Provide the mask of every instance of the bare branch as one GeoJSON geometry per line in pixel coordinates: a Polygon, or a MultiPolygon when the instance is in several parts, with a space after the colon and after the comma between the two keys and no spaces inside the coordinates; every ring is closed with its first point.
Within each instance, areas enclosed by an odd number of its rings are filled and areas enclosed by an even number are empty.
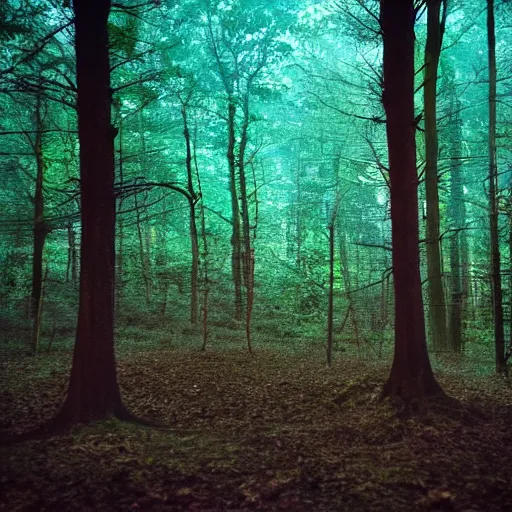
{"type": "Polygon", "coordinates": [[[347,112],[337,107],[326,102],[316,93],[312,91],[308,91],[311,95],[315,97],[321,104],[343,115],[359,119],[372,121],[380,124],[384,124],[386,123],[385,119],[375,116],[371,117],[358,115],[358,114],[347,112]]]}

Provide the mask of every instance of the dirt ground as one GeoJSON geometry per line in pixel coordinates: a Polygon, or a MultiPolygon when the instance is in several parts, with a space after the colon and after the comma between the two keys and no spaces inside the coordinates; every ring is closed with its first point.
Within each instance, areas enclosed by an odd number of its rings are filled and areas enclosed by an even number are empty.
{"type": "MultiPolygon", "coordinates": [[[[400,404],[378,401],[380,389],[389,370],[389,362],[367,362],[341,355],[329,369],[319,355],[258,349],[253,357],[240,349],[200,352],[192,349],[165,349],[123,353],[119,358],[119,379],[126,405],[139,416],[157,421],[166,427],[147,428],[114,420],[78,427],[66,435],[0,447],[0,511],[237,511],[241,510],[338,511],[512,511],[512,389],[496,377],[459,372],[454,362],[450,371],[437,371],[437,377],[448,393],[461,401],[462,406],[443,409],[432,403],[421,415],[409,415],[400,404]]],[[[71,357],[69,353],[58,352],[34,358],[20,355],[4,358],[0,371],[0,426],[2,437],[34,427],[56,411],[65,394],[71,357]]]]}

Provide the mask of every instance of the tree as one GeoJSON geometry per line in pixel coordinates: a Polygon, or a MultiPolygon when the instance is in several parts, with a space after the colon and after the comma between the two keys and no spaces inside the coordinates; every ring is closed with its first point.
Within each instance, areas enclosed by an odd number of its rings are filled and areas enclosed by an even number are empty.
{"type": "Polygon", "coordinates": [[[426,250],[428,285],[430,332],[434,349],[439,350],[447,347],[446,318],[446,310],[442,278],[440,246],[440,223],[438,181],[438,142],[437,119],[437,77],[443,36],[447,12],[446,0],[427,0],[427,38],[425,47],[424,70],[424,90],[425,142],[426,161],[425,172],[425,184],[427,213],[426,226],[426,250]],[[441,20],[441,4],[443,4],[443,12],[441,20]]]}
{"type": "Polygon", "coordinates": [[[35,117],[35,123],[36,131],[34,141],[31,143],[34,150],[36,161],[36,174],[34,200],[34,225],[33,229],[34,235],[33,250],[32,273],[32,288],[29,312],[33,321],[31,347],[33,353],[37,352],[38,348],[41,323],[43,292],[43,258],[45,241],[47,233],[47,228],[44,221],[44,193],[43,186],[45,162],[44,161],[42,137],[43,125],[43,109],[41,99],[41,94],[37,94],[36,100],[35,117]]]}
{"type": "MultiPolygon", "coordinates": [[[[334,204],[331,204],[332,201],[326,201],[326,217],[328,221],[328,225],[329,261],[328,297],[327,324],[327,364],[330,366],[332,362],[333,336],[334,305],[335,257],[335,236],[336,218],[340,200],[339,185],[339,179],[336,175],[336,196],[334,204]]],[[[338,167],[334,170],[338,171],[338,167]]]]}
{"type": "MultiPolygon", "coordinates": [[[[228,137],[226,157],[228,161],[229,173],[229,187],[231,199],[231,220],[232,228],[231,243],[232,247],[231,264],[234,289],[234,316],[236,320],[242,320],[242,252],[241,219],[238,197],[237,177],[236,136],[236,122],[237,104],[235,86],[237,78],[237,70],[235,66],[231,67],[223,60],[219,42],[219,38],[214,33],[211,10],[209,4],[207,8],[209,42],[216,64],[218,73],[220,77],[226,94],[227,112],[226,118],[228,137]]],[[[236,64],[239,56],[235,54],[234,60],[236,64]]]]}
{"type": "Polygon", "coordinates": [[[492,297],[494,328],[495,356],[496,372],[500,373],[505,370],[505,351],[501,275],[498,216],[498,175],[496,149],[496,80],[497,76],[496,55],[495,21],[494,16],[494,0],[487,0],[487,26],[488,48],[489,88],[489,130],[488,134],[489,154],[489,199],[490,211],[489,215],[490,225],[490,234],[491,256],[490,267],[492,290],[492,297]]]}
{"type": "MultiPolygon", "coordinates": [[[[48,15],[48,6],[40,3],[36,6],[23,4],[16,9],[5,2],[0,9],[0,43],[15,41],[16,50],[4,52],[0,69],[0,92],[9,94],[10,101],[20,104],[20,111],[28,104],[32,110],[33,128],[29,130],[13,131],[12,136],[23,135],[26,143],[33,153],[35,165],[34,190],[27,193],[33,206],[32,231],[33,235],[31,260],[32,265],[31,288],[28,311],[32,324],[30,349],[33,354],[38,351],[41,326],[45,280],[43,274],[45,246],[47,235],[51,230],[45,221],[45,179],[46,159],[44,153],[47,144],[43,135],[48,132],[46,128],[49,106],[46,84],[47,80],[55,85],[48,75],[52,73],[57,59],[50,52],[43,54],[56,40],[55,35],[61,30],[62,26],[48,33],[43,28],[43,35],[40,29],[33,30],[29,20],[48,15]]],[[[30,165],[25,168],[18,162],[26,174],[31,179],[30,165]]],[[[62,57],[59,64],[64,64],[62,57]]]]}
{"type": "Polygon", "coordinates": [[[451,300],[448,325],[448,337],[449,347],[455,352],[462,352],[462,310],[464,298],[463,282],[465,271],[463,260],[463,250],[466,236],[464,227],[466,215],[464,201],[462,155],[462,138],[460,117],[459,113],[460,107],[451,83],[450,85],[450,110],[455,113],[449,115],[448,138],[450,153],[450,191],[448,207],[448,214],[450,225],[450,286],[451,300]]]}
{"type": "Polygon", "coordinates": [[[443,393],[433,374],[427,350],[419,261],[418,232],[418,211],[416,159],[414,100],[414,30],[415,12],[413,0],[396,1],[392,0],[381,0],[381,18],[384,48],[383,53],[384,89],[382,98],[386,116],[386,126],[391,194],[392,255],[395,296],[395,338],[394,359],[390,375],[383,388],[382,397],[398,396],[406,401],[443,393]]]}
{"type": "MultiPolygon", "coordinates": [[[[339,2],[340,8],[320,2],[291,3],[278,0],[187,0],[146,5],[135,2],[114,3],[108,20],[113,124],[119,127],[115,186],[118,246],[116,272],[118,280],[117,324],[121,340],[144,326],[195,337],[207,321],[214,340],[217,328],[234,328],[233,337],[240,338],[239,329],[251,325],[252,294],[254,290],[253,324],[256,330],[294,339],[322,338],[327,322],[333,326],[332,346],[355,340],[358,349],[375,351],[394,335],[391,284],[392,266],[389,170],[386,149],[386,125],[382,100],[382,49],[378,1],[339,2]],[[334,247],[326,243],[324,205],[333,187],[331,169],[339,169],[340,187],[346,191],[333,227],[334,247]],[[245,325],[233,320],[233,262],[238,265],[239,306],[245,325]],[[234,237],[233,217],[239,223],[234,237]],[[146,290],[148,301],[139,300],[146,290]]],[[[30,338],[31,269],[35,222],[50,233],[44,240],[44,264],[38,244],[36,284],[43,275],[45,304],[40,333],[42,347],[64,344],[75,327],[78,291],[69,278],[79,266],[80,211],[73,14],[59,3],[23,0],[0,7],[27,30],[4,37],[0,46],[0,202],[0,320],[30,338]],[[11,12],[15,5],[38,4],[39,14],[11,12]],[[41,135],[36,142],[35,108],[41,97],[41,135]],[[43,153],[37,169],[34,142],[43,153]],[[37,171],[44,170],[44,179],[36,183],[37,171]]],[[[466,328],[468,348],[477,329],[483,337],[493,325],[489,271],[489,223],[488,170],[482,174],[482,162],[488,162],[488,92],[485,20],[475,2],[451,2],[441,57],[439,39],[444,11],[442,0],[417,1],[415,93],[429,93],[425,104],[418,95],[415,115],[425,109],[429,186],[438,194],[440,231],[426,237],[422,220],[419,237],[435,241],[446,269],[445,291],[450,293],[449,333],[456,349],[462,324],[466,328]],[[472,309],[460,303],[461,293],[471,301],[472,309]],[[437,60],[442,87],[435,87],[437,60]],[[454,69],[449,87],[446,68],[454,69]]],[[[418,204],[424,207],[424,174],[421,161],[416,177],[413,160],[392,146],[394,230],[400,229],[399,208],[407,212],[408,231],[415,207],[400,197],[401,192],[418,193],[418,204]]],[[[511,153],[507,123],[500,124],[500,106],[510,104],[510,80],[505,73],[497,79],[498,176],[495,190],[501,212],[508,185],[506,162],[511,153]]],[[[501,13],[496,11],[496,56],[498,72],[512,40],[512,31],[500,31],[501,13]]],[[[395,258],[397,277],[410,248],[403,242],[395,258]]],[[[423,121],[416,115],[418,155],[424,153],[423,121]]],[[[419,245],[420,263],[427,279],[426,242],[419,245]]],[[[87,179],[83,179],[85,220],[92,216],[87,200],[87,179]]],[[[401,105],[388,107],[388,115],[404,115],[401,105]]],[[[425,316],[429,309],[428,282],[425,278],[425,316]]],[[[103,159],[104,145],[96,145],[93,155],[103,159]]],[[[91,236],[90,221],[85,221],[83,237],[91,236]]],[[[501,253],[508,250],[502,232],[501,253]]],[[[503,307],[510,292],[504,286],[503,307]]],[[[416,288],[408,296],[419,297],[416,288]]]]}
{"type": "Polygon", "coordinates": [[[200,196],[195,192],[193,174],[193,150],[188,118],[188,108],[194,91],[191,86],[184,98],[178,93],[181,105],[181,113],[183,121],[183,133],[185,141],[186,151],[186,159],[185,163],[187,174],[187,195],[186,195],[190,210],[189,217],[189,226],[191,249],[191,284],[190,291],[191,295],[190,314],[190,320],[193,324],[197,323],[198,317],[198,302],[199,268],[200,257],[199,246],[199,240],[196,215],[196,204],[200,196]]]}
{"type": "Polygon", "coordinates": [[[235,319],[241,320],[244,307],[242,293],[245,288],[245,316],[248,345],[250,351],[250,322],[253,297],[254,263],[254,245],[252,241],[256,232],[256,174],[249,172],[262,146],[251,141],[251,128],[258,119],[253,103],[256,98],[267,99],[273,97],[279,89],[274,82],[272,72],[278,71],[279,63],[290,50],[291,46],[282,40],[290,26],[290,9],[283,3],[260,0],[249,3],[235,2],[220,3],[214,8],[209,0],[205,4],[207,24],[206,29],[206,40],[215,64],[215,79],[220,83],[226,112],[220,115],[227,125],[227,156],[229,172],[229,188],[231,197],[232,253],[232,272],[235,294],[235,319]]]}
{"type": "Polygon", "coordinates": [[[114,139],[117,133],[111,122],[111,97],[107,23],[111,7],[111,0],[74,0],[77,91],[78,128],[80,147],[80,177],[82,229],[81,240],[81,259],[78,321],[72,367],[67,397],[55,421],[58,426],[101,419],[111,414],[123,417],[125,413],[117,381],[114,348],[115,199],[114,192],[114,139]]]}

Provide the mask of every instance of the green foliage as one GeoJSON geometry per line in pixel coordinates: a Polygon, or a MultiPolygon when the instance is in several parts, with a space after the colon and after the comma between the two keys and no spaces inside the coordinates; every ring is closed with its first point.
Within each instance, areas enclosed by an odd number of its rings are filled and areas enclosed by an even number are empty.
{"type": "Polygon", "coordinates": [[[9,41],[15,38],[19,34],[25,34],[30,31],[24,26],[20,24],[13,23],[0,17],[0,40],[9,41]]]}
{"type": "MultiPolygon", "coordinates": [[[[235,146],[239,151],[246,104],[249,122],[245,163],[255,261],[255,316],[263,317],[278,306],[285,322],[288,314],[305,329],[324,329],[327,300],[328,250],[326,231],[337,197],[335,264],[335,323],[340,329],[350,302],[357,308],[356,324],[349,318],[341,336],[371,340],[388,339],[393,325],[393,289],[382,285],[392,266],[387,175],[386,135],[381,100],[382,55],[379,38],[371,32],[378,1],[328,7],[307,1],[294,3],[271,0],[189,0],[182,2],[164,2],[144,8],[114,9],[109,22],[113,97],[113,121],[119,132],[115,140],[116,151],[118,314],[125,323],[169,323],[188,319],[191,251],[188,202],[183,193],[188,186],[183,118],[185,107],[193,157],[193,189],[203,193],[195,209],[199,226],[199,207],[204,204],[208,256],[201,247],[199,292],[209,289],[210,319],[219,313],[221,323],[231,316],[233,287],[231,271],[231,208],[228,176],[226,120],[229,100],[235,103],[235,146]],[[203,281],[207,265],[210,282],[203,281]]],[[[1,6],[0,126],[0,174],[0,252],[2,259],[0,295],[5,307],[20,308],[30,294],[35,162],[35,109],[38,93],[43,100],[44,218],[49,230],[44,258],[49,270],[45,332],[51,333],[53,322],[72,314],[77,284],[70,281],[71,249],[68,228],[71,224],[77,252],[80,244],[78,159],[72,26],[58,31],[68,20],[69,10],[44,0],[29,4],[8,2],[1,6]]],[[[441,227],[446,287],[450,282],[450,229],[463,229],[466,236],[466,294],[463,317],[468,330],[466,347],[469,351],[477,323],[486,334],[492,321],[489,308],[487,195],[484,181],[487,152],[487,87],[482,78],[486,68],[486,36],[479,8],[474,2],[454,3],[450,7],[441,62],[438,97],[441,227]],[[455,157],[460,163],[465,217],[454,225],[450,171],[455,157]]],[[[509,166],[511,148],[504,137],[499,149],[501,250],[504,267],[508,266],[509,166]]],[[[510,133],[508,109],[510,82],[503,71],[498,87],[498,127],[501,134],[510,133]]],[[[511,38],[503,17],[498,17],[498,64],[501,71],[506,65],[511,38]]],[[[425,33],[424,18],[417,20],[417,68],[422,64],[425,33]]],[[[422,169],[424,148],[421,120],[417,137],[419,173],[422,169]]],[[[420,215],[422,231],[424,188],[420,179],[420,215]]],[[[421,111],[421,89],[417,89],[417,112],[421,111]]],[[[509,6],[498,1],[500,12],[509,6]]],[[[509,301],[508,282],[504,290],[509,301]]]]}
{"type": "Polygon", "coordinates": [[[138,38],[138,24],[137,19],[131,16],[117,16],[114,21],[109,22],[108,27],[111,48],[113,52],[124,54],[128,58],[132,58],[135,54],[138,38]]]}

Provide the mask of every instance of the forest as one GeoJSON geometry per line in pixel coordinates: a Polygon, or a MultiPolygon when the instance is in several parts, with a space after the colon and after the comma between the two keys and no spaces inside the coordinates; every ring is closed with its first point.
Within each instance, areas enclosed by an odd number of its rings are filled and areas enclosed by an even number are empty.
{"type": "Polygon", "coordinates": [[[243,511],[512,511],[512,110],[512,0],[1,0],[0,13],[0,511],[243,511]]]}

